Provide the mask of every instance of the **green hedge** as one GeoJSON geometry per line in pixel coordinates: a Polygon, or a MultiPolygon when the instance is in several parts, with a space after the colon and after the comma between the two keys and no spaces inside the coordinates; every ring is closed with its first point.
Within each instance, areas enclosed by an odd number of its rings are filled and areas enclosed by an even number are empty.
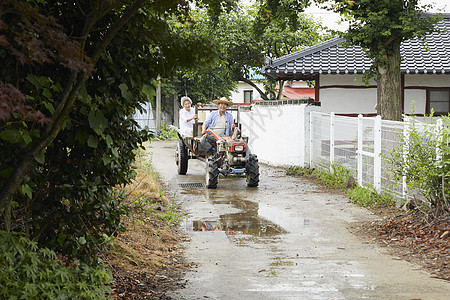
{"type": "Polygon", "coordinates": [[[8,233],[4,231],[0,231],[0,299],[104,299],[108,297],[110,293],[110,288],[108,284],[112,276],[106,269],[101,266],[93,268],[81,263],[74,263],[70,266],[63,265],[57,258],[54,252],[46,248],[38,248],[37,243],[31,241],[19,233],[8,233]]]}

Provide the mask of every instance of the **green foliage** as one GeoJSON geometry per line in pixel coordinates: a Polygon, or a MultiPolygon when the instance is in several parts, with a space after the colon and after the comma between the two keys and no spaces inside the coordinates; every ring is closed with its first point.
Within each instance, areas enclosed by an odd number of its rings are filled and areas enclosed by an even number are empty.
{"type": "Polygon", "coordinates": [[[100,266],[93,268],[81,263],[75,263],[70,266],[65,266],[59,262],[55,253],[47,248],[39,248],[36,243],[26,238],[22,234],[0,231],[0,298],[5,299],[103,299],[109,295],[111,290],[108,284],[113,276],[104,267],[100,266]]]}
{"type": "Polygon", "coordinates": [[[166,221],[169,226],[175,226],[179,225],[182,220],[189,216],[189,213],[183,212],[181,207],[182,203],[174,201],[168,206],[166,213],[165,211],[161,216],[162,219],[166,221]]]}
{"type": "Polygon", "coordinates": [[[179,138],[178,135],[177,131],[175,130],[167,124],[163,122],[161,130],[161,134],[155,137],[151,138],[151,140],[176,140],[179,138]]]}
{"type": "MultiPolygon", "coordinates": [[[[240,9],[212,18],[206,12],[199,10],[191,12],[192,19],[196,21],[194,25],[182,27],[193,36],[207,36],[212,41],[209,51],[213,58],[209,64],[204,67],[182,72],[168,82],[164,94],[168,98],[174,94],[181,95],[187,94],[196,102],[207,102],[223,96],[229,96],[238,81],[244,81],[259,89],[252,81],[254,72],[263,66],[265,57],[279,57],[315,44],[322,40],[321,27],[315,20],[301,13],[306,3],[299,1],[286,1],[258,1],[252,8],[245,10],[240,9]]],[[[271,90],[266,91],[260,90],[262,97],[267,97],[271,90]]]]}
{"type": "Polygon", "coordinates": [[[341,13],[349,22],[349,30],[343,34],[344,39],[350,44],[359,45],[364,49],[369,57],[374,59],[376,64],[382,64],[386,56],[396,52],[401,42],[407,40],[417,37],[421,39],[430,32],[435,31],[434,24],[441,18],[438,16],[429,17],[424,17],[421,13],[431,8],[430,5],[419,6],[417,0],[412,1],[400,0],[402,1],[380,0],[376,1],[366,0],[335,0],[332,9],[337,12],[341,13]]]}
{"type": "MultiPolygon", "coordinates": [[[[449,213],[450,185],[450,153],[448,145],[449,141],[449,127],[436,130],[436,127],[425,124],[420,126],[413,121],[406,123],[407,137],[403,137],[400,146],[392,150],[390,157],[387,158],[393,173],[394,180],[400,180],[405,177],[408,189],[413,190],[418,190],[423,194],[424,200],[422,204],[432,215],[437,216],[449,213]]],[[[444,123],[446,126],[450,125],[449,119],[444,117],[444,123]]]]}
{"type": "MultiPolygon", "coordinates": [[[[205,37],[187,34],[183,29],[173,27],[171,22],[176,19],[186,21],[188,3],[180,4],[178,0],[158,1],[143,1],[140,7],[133,6],[134,1],[82,1],[67,5],[53,1],[43,1],[7,0],[2,2],[0,37],[3,49],[0,53],[1,60],[6,63],[0,69],[2,104],[0,110],[0,214],[7,212],[4,208],[13,203],[11,221],[4,223],[8,218],[0,218],[0,226],[24,232],[41,246],[49,248],[69,259],[77,258],[83,262],[94,265],[98,263],[98,254],[119,233],[125,229],[120,218],[129,213],[122,201],[124,196],[122,190],[135,176],[133,166],[138,150],[152,136],[146,131],[139,131],[132,117],[136,110],[142,110],[143,103],[154,95],[153,81],[158,75],[168,77],[182,70],[205,64],[210,58],[211,43],[205,37]]],[[[230,7],[235,1],[201,0],[214,13],[230,7]]]]}
{"type": "Polygon", "coordinates": [[[319,180],[319,181],[328,186],[338,188],[347,187],[350,174],[350,171],[344,166],[336,164],[332,164],[328,167],[317,167],[313,172],[313,176],[319,180]]]}
{"type": "Polygon", "coordinates": [[[390,193],[386,192],[378,193],[376,189],[372,186],[367,186],[363,187],[359,186],[353,187],[355,188],[350,188],[347,192],[352,202],[360,205],[364,207],[385,206],[392,206],[396,204],[393,197],[390,193]]]}
{"type": "Polygon", "coordinates": [[[348,186],[349,179],[350,175],[350,170],[344,166],[336,164],[332,164],[326,167],[319,166],[314,169],[304,167],[294,166],[289,167],[286,171],[286,175],[301,176],[312,177],[317,179],[323,184],[332,187],[339,188],[343,188],[348,186]]]}

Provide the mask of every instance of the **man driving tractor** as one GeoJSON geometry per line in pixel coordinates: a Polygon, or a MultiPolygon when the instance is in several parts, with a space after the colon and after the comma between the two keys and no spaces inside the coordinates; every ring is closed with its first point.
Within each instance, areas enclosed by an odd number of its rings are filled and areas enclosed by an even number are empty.
{"type": "Polygon", "coordinates": [[[201,145],[211,153],[213,156],[216,152],[214,145],[216,145],[216,141],[220,139],[225,136],[229,136],[233,134],[233,138],[237,132],[237,127],[232,134],[232,128],[234,127],[233,120],[233,116],[230,112],[226,111],[228,107],[234,105],[225,96],[217,100],[212,101],[218,106],[218,110],[214,111],[210,114],[202,125],[202,136],[200,140],[201,145]]]}
{"type": "MultiPolygon", "coordinates": [[[[259,183],[259,168],[257,156],[251,153],[248,144],[248,137],[242,137],[237,127],[235,129],[233,114],[226,109],[234,104],[224,97],[212,102],[218,106],[218,110],[212,111],[203,123],[201,130],[202,136],[200,139],[196,136],[184,136],[179,129],[178,134],[180,139],[177,146],[175,158],[179,175],[186,175],[188,167],[188,159],[198,159],[202,160],[206,163],[205,182],[207,188],[212,189],[217,188],[219,174],[226,176],[232,174],[238,176],[246,175],[247,187],[257,187],[259,183]]],[[[239,123],[240,110],[238,108],[237,113],[237,119],[239,123]]]]}

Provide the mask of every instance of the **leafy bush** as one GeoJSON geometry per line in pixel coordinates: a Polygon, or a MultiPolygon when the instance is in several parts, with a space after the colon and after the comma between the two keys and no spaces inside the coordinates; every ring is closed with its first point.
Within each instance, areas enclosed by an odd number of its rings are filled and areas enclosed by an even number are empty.
{"type": "Polygon", "coordinates": [[[169,126],[168,124],[164,123],[162,125],[161,132],[160,134],[153,138],[151,139],[154,140],[174,140],[178,139],[178,135],[176,131],[169,126]]]}
{"type": "Polygon", "coordinates": [[[207,38],[192,39],[187,37],[184,30],[174,31],[161,13],[178,15],[182,10],[175,9],[170,2],[140,4],[140,9],[127,2],[119,6],[109,0],[101,2],[102,18],[95,18],[83,12],[99,10],[99,4],[94,1],[64,5],[56,1],[7,0],[2,2],[2,33],[5,37],[4,48],[0,55],[4,64],[0,71],[2,101],[7,103],[0,108],[0,227],[17,232],[25,232],[27,237],[65,257],[78,259],[85,263],[95,265],[100,251],[124,229],[120,217],[127,214],[127,207],[122,204],[123,194],[120,189],[127,185],[135,175],[133,168],[136,152],[151,135],[147,132],[138,130],[132,117],[136,111],[143,111],[144,103],[153,99],[155,91],[150,82],[163,72],[168,78],[178,70],[206,63],[211,52],[205,44],[207,38]],[[201,51],[191,51],[192,55],[183,60],[178,59],[192,46],[201,51]]]}
{"type": "MultiPolygon", "coordinates": [[[[135,175],[133,168],[137,150],[149,137],[149,132],[137,130],[136,122],[130,117],[139,103],[131,97],[92,97],[84,92],[79,98],[79,105],[70,113],[70,119],[65,122],[65,128],[37,158],[38,164],[25,178],[19,193],[13,198],[15,206],[12,210],[13,219],[10,228],[14,231],[27,232],[27,236],[38,242],[40,246],[49,248],[58,253],[95,265],[97,261],[97,254],[119,233],[125,230],[120,217],[128,214],[127,207],[121,203],[124,196],[120,188],[129,183],[135,175]]],[[[31,146],[22,140],[17,143],[9,138],[3,137],[0,141],[3,155],[0,159],[0,170],[9,170],[31,146]]],[[[30,103],[52,101],[54,95],[61,91],[53,86],[47,77],[28,76],[30,83],[34,89],[30,87],[30,103]]],[[[20,127],[23,123],[12,119],[4,125],[11,131],[19,132],[23,131],[20,127]]],[[[39,136],[35,129],[29,135],[32,141],[39,136]]],[[[0,172],[0,186],[6,182],[7,175],[2,177],[0,172]]],[[[120,90],[127,90],[126,84],[121,84],[120,90]]]]}
{"type": "MultiPolygon", "coordinates": [[[[439,130],[432,126],[425,125],[423,129],[418,128],[415,122],[409,122],[407,126],[408,136],[403,138],[399,147],[393,150],[388,158],[395,180],[400,180],[405,176],[408,189],[420,191],[424,198],[415,204],[425,209],[435,217],[449,213],[450,202],[450,150],[448,144],[450,140],[450,129],[445,127],[439,130]]],[[[449,126],[450,124],[449,118],[443,118],[444,125],[449,126]]]]}
{"type": "Polygon", "coordinates": [[[360,205],[364,207],[377,206],[391,206],[396,205],[393,196],[389,193],[385,192],[379,193],[376,190],[373,186],[367,186],[365,187],[357,186],[353,188],[350,188],[347,192],[352,202],[360,205]]]}
{"type": "Polygon", "coordinates": [[[56,253],[46,248],[38,248],[37,243],[33,242],[26,238],[22,234],[0,231],[0,299],[103,299],[110,294],[111,290],[108,284],[112,275],[101,266],[93,268],[81,263],[75,263],[69,267],[64,266],[57,258],[56,253]]]}

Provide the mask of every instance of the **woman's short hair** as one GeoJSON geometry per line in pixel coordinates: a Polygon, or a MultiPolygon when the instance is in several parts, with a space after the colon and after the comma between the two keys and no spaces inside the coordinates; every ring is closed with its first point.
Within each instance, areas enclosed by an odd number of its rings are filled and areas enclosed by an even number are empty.
{"type": "Polygon", "coordinates": [[[187,101],[189,101],[192,106],[192,101],[189,97],[185,96],[183,96],[180,101],[182,107],[183,105],[184,107],[184,102],[187,101]]]}

